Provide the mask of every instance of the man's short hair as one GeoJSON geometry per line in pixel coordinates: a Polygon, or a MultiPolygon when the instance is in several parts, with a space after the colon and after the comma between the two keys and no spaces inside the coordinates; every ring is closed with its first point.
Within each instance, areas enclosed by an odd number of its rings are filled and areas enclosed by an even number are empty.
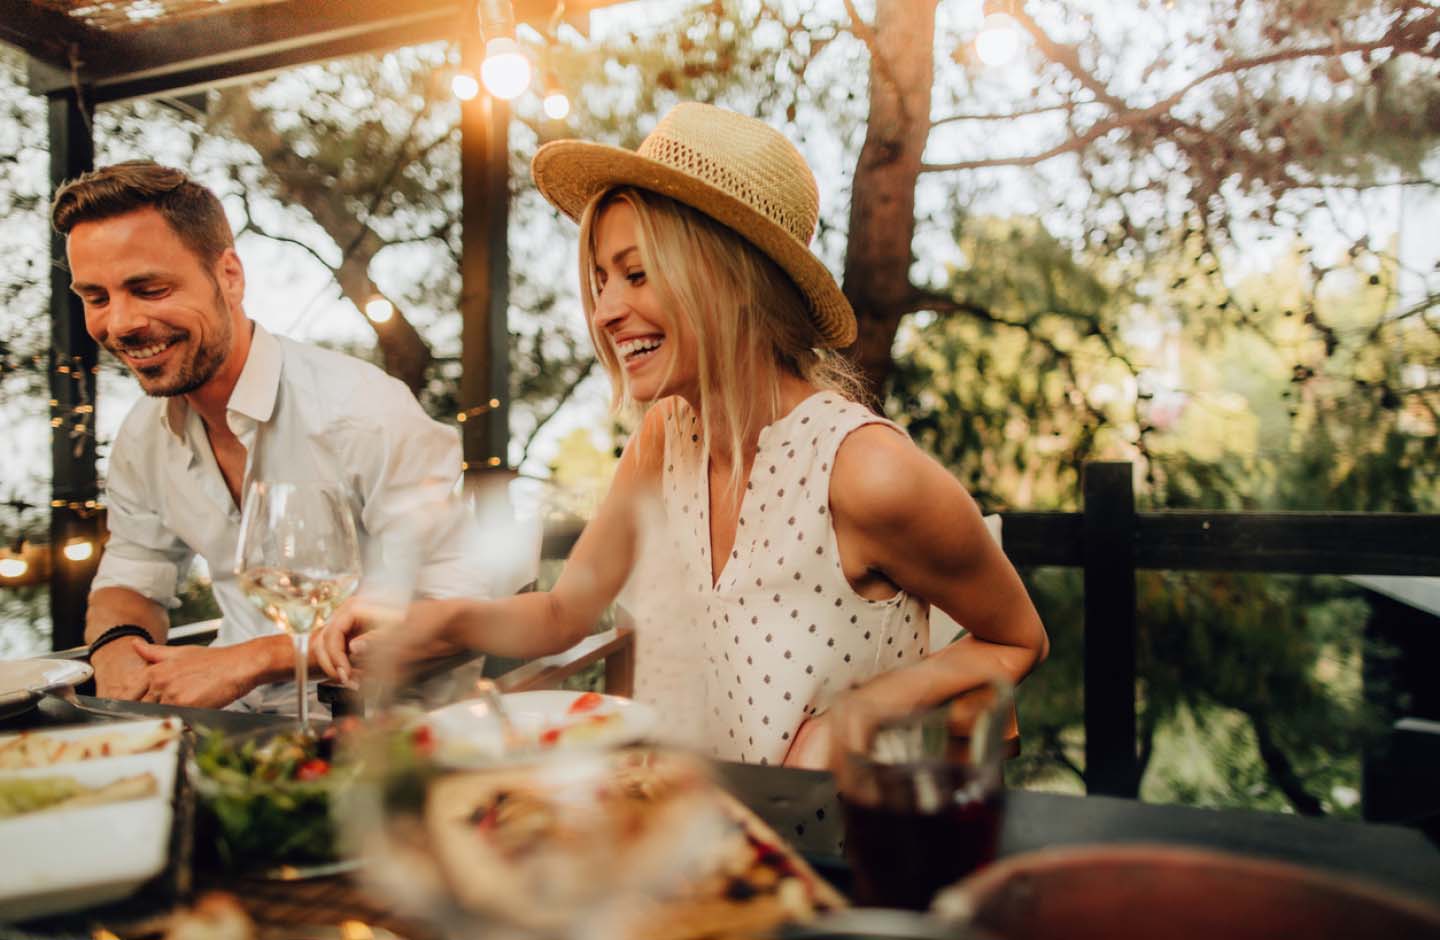
{"type": "Polygon", "coordinates": [[[52,224],[57,232],[67,236],[76,224],[108,219],[149,207],[156,209],[185,245],[197,254],[207,267],[214,264],[225,251],[235,244],[222,204],[213,192],[192,180],[181,170],[148,161],[127,161],[95,169],[65,184],[56,194],[51,211],[52,224]]]}

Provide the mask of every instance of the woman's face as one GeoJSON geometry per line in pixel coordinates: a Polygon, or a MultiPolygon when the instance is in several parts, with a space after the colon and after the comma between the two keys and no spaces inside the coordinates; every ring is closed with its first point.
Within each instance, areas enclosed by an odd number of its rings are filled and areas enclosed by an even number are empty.
{"type": "Polygon", "coordinates": [[[677,393],[698,407],[698,372],[694,342],[675,328],[675,319],[661,308],[659,294],[645,271],[638,246],[638,228],[635,210],[627,201],[614,201],[602,210],[595,224],[594,276],[598,292],[592,317],[594,329],[601,341],[608,341],[627,379],[630,396],[636,401],[649,402],[677,393]]]}

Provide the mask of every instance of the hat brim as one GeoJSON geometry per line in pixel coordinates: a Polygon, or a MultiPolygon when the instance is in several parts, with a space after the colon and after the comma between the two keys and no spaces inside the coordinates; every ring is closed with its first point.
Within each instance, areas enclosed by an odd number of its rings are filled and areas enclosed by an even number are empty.
{"type": "Polygon", "coordinates": [[[811,316],[826,346],[838,348],[853,344],[857,333],[854,311],[825,265],[786,229],[743,202],[699,178],[626,149],[588,142],[565,140],[542,145],[532,160],[532,177],[541,194],[567,216],[577,221],[592,198],[615,187],[630,186],[655,192],[685,204],[730,227],[772,259],[790,276],[809,304],[811,316]]]}

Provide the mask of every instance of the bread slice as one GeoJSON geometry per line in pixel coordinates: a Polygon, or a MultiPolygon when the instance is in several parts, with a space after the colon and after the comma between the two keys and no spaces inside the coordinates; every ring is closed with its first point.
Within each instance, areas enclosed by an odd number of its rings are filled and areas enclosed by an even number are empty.
{"type": "Polygon", "coordinates": [[[128,730],[122,725],[91,734],[76,736],[64,736],[43,732],[23,732],[7,740],[0,740],[0,769],[7,770],[46,767],[82,760],[139,753],[160,748],[179,735],[182,726],[177,720],[168,719],[142,731],[128,730]]]}

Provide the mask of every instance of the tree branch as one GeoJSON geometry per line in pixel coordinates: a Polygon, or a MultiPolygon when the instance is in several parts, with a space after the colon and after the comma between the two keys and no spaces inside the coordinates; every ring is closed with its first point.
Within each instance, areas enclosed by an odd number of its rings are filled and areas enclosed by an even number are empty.
{"type": "Polygon", "coordinates": [[[961,113],[934,120],[931,124],[932,129],[946,124],[962,122],[996,121],[1071,110],[1078,106],[1098,104],[1098,102],[1067,102],[1004,113],[961,113]]]}
{"type": "Polygon", "coordinates": [[[1187,82],[1170,95],[1145,108],[1128,110],[1093,125],[1082,134],[1039,153],[1017,156],[988,158],[944,164],[923,164],[920,172],[964,171],[1007,166],[1021,167],[1034,166],[1065,154],[1083,151],[1097,140],[1116,130],[1132,127],[1167,114],[1196,88],[1220,77],[1265,66],[1319,56],[1329,57],[1352,52],[1368,52],[1391,47],[1400,48],[1406,39],[1417,48],[1433,30],[1440,29],[1440,12],[1408,25],[1397,23],[1383,36],[1375,40],[1342,42],[1296,49],[1280,50],[1263,55],[1230,59],[1187,82]]]}
{"type": "Polygon", "coordinates": [[[319,263],[335,278],[337,274],[336,269],[309,244],[299,239],[293,237],[274,234],[255,223],[253,219],[247,221],[238,234],[248,231],[272,241],[290,244],[298,247],[304,250],[319,263]]]}
{"type": "Polygon", "coordinates": [[[1325,816],[1324,809],[1319,800],[1305,790],[1289,758],[1279,746],[1269,731],[1265,716],[1249,710],[1245,712],[1255,733],[1259,752],[1271,780],[1288,800],[1299,814],[1309,816],[1325,816]]]}
{"type": "Polygon", "coordinates": [[[1118,112],[1130,110],[1130,104],[1112,93],[1104,83],[1080,62],[1078,50],[1075,46],[1055,42],[1025,10],[1022,2],[1016,4],[1009,14],[1032,38],[1044,56],[1065,68],[1087,89],[1095,96],[1095,100],[1118,112]]]}
{"type": "Polygon", "coordinates": [[[568,383],[558,396],[555,404],[544,416],[540,418],[527,436],[522,448],[521,456],[517,464],[523,464],[528,455],[529,449],[545,425],[555,417],[583,382],[593,371],[598,360],[591,356],[572,381],[568,383]]]}
{"type": "Polygon", "coordinates": [[[1067,755],[1055,729],[1047,729],[1042,732],[1043,752],[1057,763],[1074,774],[1084,784],[1086,780],[1085,771],[1073,761],[1067,755]]]}

